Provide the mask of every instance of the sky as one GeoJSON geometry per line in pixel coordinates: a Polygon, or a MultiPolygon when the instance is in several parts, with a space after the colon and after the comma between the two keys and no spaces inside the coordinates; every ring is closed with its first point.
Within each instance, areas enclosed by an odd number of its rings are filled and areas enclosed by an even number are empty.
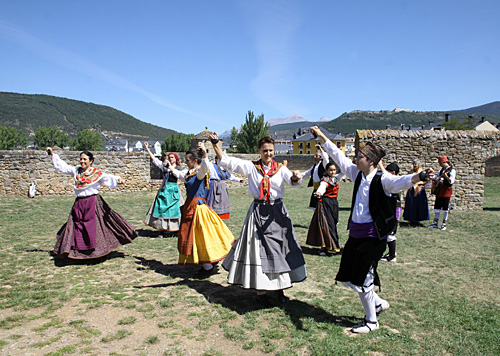
{"type": "Polygon", "coordinates": [[[357,0],[278,0],[274,1],[252,0],[133,0],[0,0],[0,91],[51,95],[109,106],[133,116],[139,120],[184,133],[198,133],[207,128],[220,133],[243,124],[248,110],[267,119],[284,118],[295,114],[315,122],[325,116],[332,119],[352,110],[386,110],[405,108],[417,111],[459,110],[500,100],[500,23],[500,1],[496,0],[357,0]]]}

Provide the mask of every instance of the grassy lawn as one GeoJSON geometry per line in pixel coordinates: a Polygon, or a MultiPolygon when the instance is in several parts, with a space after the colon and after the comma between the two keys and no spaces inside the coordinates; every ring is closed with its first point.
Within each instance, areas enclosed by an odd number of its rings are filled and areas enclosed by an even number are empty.
{"type": "MultiPolygon", "coordinates": [[[[102,261],[91,263],[56,261],[50,253],[55,242],[55,234],[68,217],[74,197],[38,197],[33,199],[17,196],[3,196],[0,202],[0,354],[13,355],[343,355],[500,355],[500,178],[486,178],[484,212],[451,212],[447,231],[401,226],[398,232],[396,263],[380,263],[379,268],[382,284],[380,295],[391,303],[391,308],[380,316],[380,329],[367,335],[353,335],[347,330],[365,315],[360,302],[353,290],[334,284],[340,256],[320,257],[316,250],[304,245],[312,212],[307,207],[311,190],[307,187],[288,189],[285,200],[305,255],[308,278],[285,292],[290,299],[282,308],[263,309],[254,301],[255,292],[227,284],[225,270],[205,280],[192,279],[196,266],[177,266],[176,238],[157,238],[155,232],[141,223],[155,193],[128,194],[106,193],[104,199],[138,229],[139,236],[134,242],[119,249],[102,261]]],[[[237,238],[251,200],[244,187],[230,189],[232,212],[227,224],[237,238]]],[[[346,227],[353,183],[341,183],[339,202],[341,211],[338,229],[342,245],[347,239],[346,227]]]]}

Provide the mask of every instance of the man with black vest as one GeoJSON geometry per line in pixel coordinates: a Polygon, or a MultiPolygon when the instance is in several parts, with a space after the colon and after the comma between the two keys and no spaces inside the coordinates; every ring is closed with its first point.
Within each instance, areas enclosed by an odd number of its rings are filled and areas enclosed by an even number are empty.
{"type": "Polygon", "coordinates": [[[349,237],[342,254],[340,265],[336,280],[351,288],[358,293],[365,311],[365,319],[350,330],[355,333],[368,333],[379,328],[377,317],[379,313],[389,308],[389,303],[378,296],[374,289],[374,285],[380,286],[377,270],[377,265],[386,248],[388,235],[393,231],[397,223],[394,208],[391,202],[391,194],[406,190],[419,181],[427,181],[434,171],[430,168],[419,173],[401,176],[397,176],[381,172],[376,169],[378,163],[385,154],[384,150],[379,146],[368,142],[359,151],[354,163],[321,132],[315,125],[310,131],[321,139],[323,148],[340,168],[344,174],[352,180],[354,184],[350,218],[348,223],[349,237]]]}
{"type": "Polygon", "coordinates": [[[329,159],[328,155],[322,148],[319,144],[316,144],[317,151],[314,157],[315,163],[310,169],[302,173],[303,179],[309,176],[311,177],[308,183],[308,187],[313,187],[313,191],[310,199],[309,208],[314,210],[317,206],[318,198],[315,194],[323,177],[325,174],[325,168],[328,163],[329,159]]]}

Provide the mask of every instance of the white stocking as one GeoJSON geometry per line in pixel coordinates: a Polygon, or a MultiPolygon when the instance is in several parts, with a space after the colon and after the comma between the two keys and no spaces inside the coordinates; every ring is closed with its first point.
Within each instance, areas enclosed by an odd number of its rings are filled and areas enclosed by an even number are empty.
{"type": "MultiPolygon", "coordinates": [[[[365,311],[365,319],[369,322],[376,323],[377,321],[376,309],[375,304],[375,298],[373,297],[377,294],[372,290],[363,293],[363,292],[358,293],[365,311]]],[[[381,299],[378,297],[377,295],[378,299],[381,299]]]]}

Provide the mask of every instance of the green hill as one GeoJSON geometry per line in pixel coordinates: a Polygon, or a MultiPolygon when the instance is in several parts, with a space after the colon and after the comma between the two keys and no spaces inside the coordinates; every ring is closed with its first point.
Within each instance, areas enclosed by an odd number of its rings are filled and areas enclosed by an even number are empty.
{"type": "Polygon", "coordinates": [[[398,129],[403,123],[407,129],[410,124],[414,127],[428,126],[432,123],[441,122],[445,120],[445,114],[450,113],[450,119],[455,118],[460,120],[465,119],[471,115],[477,119],[483,117],[490,122],[495,124],[500,122],[500,116],[488,114],[474,114],[470,112],[448,111],[444,112],[430,111],[432,112],[380,111],[353,111],[355,112],[345,113],[335,119],[321,125],[329,131],[333,133],[340,132],[344,134],[354,133],[358,129],[386,129],[389,124],[392,129],[398,129]]]}
{"type": "Polygon", "coordinates": [[[27,135],[33,134],[40,127],[56,126],[72,136],[85,129],[94,129],[109,139],[122,138],[141,140],[158,140],[162,141],[167,137],[177,132],[176,131],[143,122],[131,116],[113,108],[106,106],[53,96],[43,95],[36,95],[0,92],[0,125],[19,128],[27,135]]]}
{"type": "Polygon", "coordinates": [[[500,101],[496,101],[483,105],[479,106],[461,110],[457,110],[460,111],[478,114],[488,114],[493,115],[500,116],[500,101]]]}

